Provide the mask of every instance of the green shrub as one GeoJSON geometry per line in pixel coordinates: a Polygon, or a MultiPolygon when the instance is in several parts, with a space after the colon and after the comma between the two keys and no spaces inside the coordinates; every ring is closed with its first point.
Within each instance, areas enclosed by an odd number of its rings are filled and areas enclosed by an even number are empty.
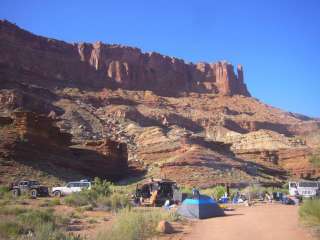
{"type": "Polygon", "coordinates": [[[34,240],[49,240],[47,239],[57,240],[64,239],[64,234],[60,231],[58,230],[54,224],[47,222],[43,222],[45,223],[41,223],[37,226],[36,227],[34,231],[34,240]]]}
{"type": "Polygon", "coordinates": [[[314,199],[312,200],[305,200],[299,209],[299,215],[302,221],[308,225],[315,226],[320,226],[320,199],[314,199]]]}
{"type": "Polygon", "coordinates": [[[109,182],[105,180],[101,180],[100,178],[95,178],[94,182],[92,184],[92,188],[89,190],[82,190],[81,192],[73,193],[65,197],[64,200],[65,204],[72,206],[79,207],[89,205],[96,205],[97,200],[99,197],[103,197],[108,196],[112,193],[111,188],[112,184],[109,182]]]}
{"type": "Polygon", "coordinates": [[[0,215],[12,215],[16,216],[23,213],[27,212],[28,210],[24,208],[18,207],[0,207],[0,215]]]}
{"type": "Polygon", "coordinates": [[[41,207],[53,207],[59,205],[61,205],[60,199],[56,198],[50,200],[46,199],[43,203],[40,204],[41,207]]]}
{"type": "Polygon", "coordinates": [[[69,218],[73,218],[80,219],[84,216],[79,212],[71,211],[73,212],[69,213],[69,218]]]}
{"type": "Polygon", "coordinates": [[[156,234],[156,228],[160,220],[170,220],[171,214],[161,209],[149,209],[145,210],[137,209],[129,210],[131,209],[122,209],[119,213],[112,227],[109,231],[100,233],[97,238],[97,240],[120,240],[124,239],[129,240],[143,240],[148,239],[156,234]]]}
{"type": "Polygon", "coordinates": [[[56,198],[52,199],[50,202],[49,200],[48,206],[51,207],[49,206],[54,206],[61,205],[60,199],[56,198]]]}
{"type": "Polygon", "coordinates": [[[0,197],[9,192],[10,192],[10,191],[9,187],[4,186],[0,186],[0,197]]]}
{"type": "Polygon", "coordinates": [[[226,192],[226,188],[222,186],[217,186],[215,187],[202,190],[201,189],[201,193],[208,195],[212,197],[216,200],[220,199],[225,193],[226,192]]]}
{"type": "Polygon", "coordinates": [[[94,206],[90,204],[91,205],[87,205],[81,206],[76,208],[75,210],[80,213],[87,211],[93,211],[94,207],[94,206]]]}
{"type": "Polygon", "coordinates": [[[38,226],[44,223],[47,223],[56,224],[56,218],[53,214],[53,211],[50,209],[48,209],[44,211],[36,210],[30,210],[24,213],[19,214],[17,217],[18,221],[25,225],[26,226],[31,227],[29,228],[34,229],[38,226]]]}
{"type": "Polygon", "coordinates": [[[96,177],[90,190],[83,190],[80,192],[69,195],[64,198],[65,204],[76,207],[83,207],[87,206],[91,208],[91,209],[95,206],[99,205],[115,211],[119,209],[124,208],[130,205],[130,199],[128,195],[128,191],[125,187],[121,187],[115,186],[105,180],[102,180],[96,177]]]}
{"type": "Polygon", "coordinates": [[[97,203],[97,205],[104,207],[106,207],[113,211],[117,211],[124,208],[130,207],[130,199],[128,195],[126,194],[124,194],[115,192],[110,195],[110,196],[98,198],[97,203]]]}
{"type": "Polygon", "coordinates": [[[77,207],[88,205],[93,201],[93,200],[89,192],[91,190],[83,190],[83,191],[75,193],[69,195],[64,198],[64,203],[67,205],[77,207]]]}
{"type": "Polygon", "coordinates": [[[8,200],[2,199],[4,200],[0,200],[0,208],[4,206],[6,206],[10,205],[11,201],[10,203],[10,200],[8,200]]]}
{"type": "Polygon", "coordinates": [[[4,186],[0,186],[0,199],[2,199],[11,194],[10,193],[10,192],[8,187],[4,186]]]}
{"type": "Polygon", "coordinates": [[[99,178],[95,178],[93,183],[92,185],[91,192],[96,195],[96,199],[99,196],[107,196],[111,193],[111,189],[112,183],[111,183],[106,180],[102,180],[99,178]]]}
{"type": "Polygon", "coordinates": [[[62,217],[59,217],[54,214],[52,209],[43,210],[25,209],[14,207],[2,207],[0,210],[0,239],[39,240],[78,240],[82,239],[78,236],[69,235],[65,235],[62,230],[62,226],[68,223],[70,219],[62,217]]]}
{"type": "Polygon", "coordinates": [[[0,239],[9,239],[16,238],[20,235],[26,232],[22,225],[16,222],[15,221],[2,219],[0,223],[0,239]]]}

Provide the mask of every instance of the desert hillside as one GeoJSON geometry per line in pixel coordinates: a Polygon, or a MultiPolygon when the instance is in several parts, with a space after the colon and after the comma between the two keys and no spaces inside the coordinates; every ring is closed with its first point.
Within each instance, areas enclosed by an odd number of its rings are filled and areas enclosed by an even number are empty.
{"type": "Polygon", "coordinates": [[[186,63],[182,60],[155,53],[144,53],[136,48],[100,43],[69,43],[34,35],[3,19],[0,23],[0,171],[0,181],[5,183],[19,177],[38,177],[30,169],[41,175],[62,180],[80,177],[91,177],[98,176],[116,180],[138,174],[173,179],[184,185],[195,185],[207,187],[220,183],[237,184],[241,182],[257,181],[267,184],[277,184],[289,178],[319,178],[320,170],[309,162],[309,157],[320,144],[320,120],[298,114],[287,112],[265,104],[252,97],[245,83],[243,67],[239,64],[235,71],[233,65],[225,61],[213,63],[186,63]]]}

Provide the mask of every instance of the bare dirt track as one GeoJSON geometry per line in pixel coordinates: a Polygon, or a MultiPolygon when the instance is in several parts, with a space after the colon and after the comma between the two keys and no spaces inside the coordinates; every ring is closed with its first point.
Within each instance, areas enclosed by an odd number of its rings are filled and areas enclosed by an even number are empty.
{"type": "Polygon", "coordinates": [[[183,239],[186,240],[230,240],[253,240],[257,239],[262,240],[272,240],[276,239],[287,240],[313,240],[312,236],[308,232],[308,231],[299,225],[298,216],[298,207],[275,204],[267,204],[250,207],[241,207],[233,211],[227,212],[227,217],[214,218],[198,221],[195,224],[192,232],[183,239]]]}

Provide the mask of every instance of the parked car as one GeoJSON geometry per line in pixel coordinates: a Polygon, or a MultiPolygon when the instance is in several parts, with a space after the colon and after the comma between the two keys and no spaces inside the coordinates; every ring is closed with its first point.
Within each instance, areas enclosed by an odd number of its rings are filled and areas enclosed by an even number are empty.
{"type": "Polygon", "coordinates": [[[67,183],[65,186],[61,187],[53,187],[51,192],[53,196],[59,197],[82,191],[84,189],[91,189],[91,182],[87,180],[82,180],[78,181],[75,181],[67,183]]]}
{"type": "Polygon", "coordinates": [[[49,196],[49,192],[48,187],[47,187],[40,185],[38,181],[30,180],[22,180],[11,184],[10,189],[11,190],[14,197],[17,197],[21,195],[22,194],[26,194],[33,198],[37,198],[39,196],[46,197],[44,196],[49,196]]]}

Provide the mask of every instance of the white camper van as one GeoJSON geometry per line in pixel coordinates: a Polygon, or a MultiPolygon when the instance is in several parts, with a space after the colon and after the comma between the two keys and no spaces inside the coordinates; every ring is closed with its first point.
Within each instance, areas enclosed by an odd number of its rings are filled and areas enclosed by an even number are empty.
{"type": "Polygon", "coordinates": [[[289,182],[289,194],[292,196],[312,197],[313,197],[319,194],[320,192],[320,182],[314,181],[297,181],[293,182],[289,182]]]}

